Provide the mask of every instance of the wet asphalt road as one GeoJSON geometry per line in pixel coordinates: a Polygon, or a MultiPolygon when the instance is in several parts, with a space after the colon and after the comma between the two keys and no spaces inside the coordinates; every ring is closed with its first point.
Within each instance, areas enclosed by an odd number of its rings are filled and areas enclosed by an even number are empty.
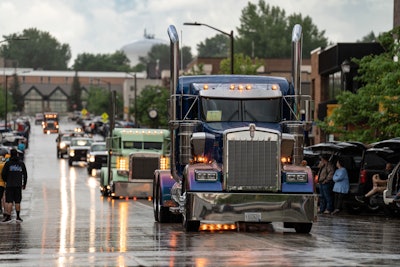
{"type": "MultiPolygon", "coordinates": [[[[98,177],[89,177],[84,164],[79,164],[69,167],[66,159],[56,159],[56,135],[44,135],[40,130],[40,126],[33,125],[30,147],[25,160],[29,175],[27,189],[23,192],[22,213],[23,223],[0,224],[0,266],[389,266],[399,266],[400,258],[399,242],[400,238],[400,220],[377,216],[362,215],[356,216],[344,213],[337,216],[320,216],[309,235],[296,234],[293,229],[284,229],[281,223],[275,223],[259,228],[251,228],[246,232],[210,232],[188,233],[183,232],[180,224],[159,224],[154,222],[151,204],[148,200],[118,200],[101,197],[98,185],[98,177]]],[[[64,128],[73,128],[74,124],[64,124],[64,128]]]]}

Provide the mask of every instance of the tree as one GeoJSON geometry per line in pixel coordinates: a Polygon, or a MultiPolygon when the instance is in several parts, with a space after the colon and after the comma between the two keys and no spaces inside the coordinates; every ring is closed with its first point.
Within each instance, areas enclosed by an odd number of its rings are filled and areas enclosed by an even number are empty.
{"type": "Polygon", "coordinates": [[[106,89],[102,87],[95,86],[91,86],[88,93],[87,108],[90,112],[90,113],[100,115],[104,113],[104,112],[111,116],[110,109],[110,102],[111,96],[110,92],[106,89]]]}
{"type": "Polygon", "coordinates": [[[371,31],[371,32],[364,36],[361,40],[357,40],[357,42],[365,43],[370,42],[376,42],[378,37],[375,35],[373,31],[371,31]]]}
{"type": "Polygon", "coordinates": [[[326,47],[328,43],[328,39],[324,36],[326,31],[319,31],[316,25],[313,24],[311,17],[307,16],[304,19],[301,14],[293,14],[288,17],[288,24],[287,31],[285,35],[288,39],[288,42],[291,43],[292,33],[293,28],[296,24],[300,24],[302,26],[303,40],[303,45],[302,58],[310,58],[311,51],[319,47],[326,47]]]}
{"type": "Polygon", "coordinates": [[[133,70],[130,66],[130,62],[126,55],[123,51],[117,51],[112,54],[95,54],[97,55],[87,53],[79,54],[75,60],[73,67],[74,70],[79,71],[110,71],[125,72],[129,72],[133,70]]]}
{"type": "MultiPolygon", "coordinates": [[[[257,74],[257,69],[261,66],[263,65],[262,61],[257,59],[253,60],[249,57],[244,55],[241,53],[236,53],[234,56],[234,73],[237,74],[243,74],[248,75],[257,74]]],[[[221,61],[220,66],[220,73],[223,74],[230,74],[231,72],[230,57],[229,59],[225,59],[221,61]]]]}
{"type": "MultiPolygon", "coordinates": [[[[137,110],[138,114],[135,123],[142,126],[144,125],[151,126],[154,128],[164,128],[168,126],[168,120],[167,101],[169,97],[169,92],[168,88],[163,87],[159,86],[146,86],[137,98],[137,110]],[[155,109],[158,115],[156,119],[152,120],[149,116],[150,109],[155,109]]],[[[130,113],[134,113],[135,107],[133,106],[130,111],[130,113]]]]}
{"type": "MultiPolygon", "coordinates": [[[[156,44],[158,45],[153,45],[151,49],[146,56],[139,58],[140,64],[147,67],[148,72],[151,72],[157,68],[159,72],[158,75],[161,75],[162,70],[170,69],[170,46],[162,44],[156,44]]],[[[190,47],[184,46],[181,51],[182,62],[183,64],[183,68],[185,68],[189,62],[193,61],[193,56],[192,56],[190,47]]]]}
{"type": "Polygon", "coordinates": [[[242,10],[242,14],[240,20],[240,27],[237,28],[238,34],[235,41],[235,52],[244,54],[248,56],[262,58],[290,58],[291,54],[291,45],[292,29],[295,24],[300,24],[303,28],[304,47],[303,50],[303,58],[309,58],[311,50],[319,46],[327,46],[327,40],[324,36],[324,31],[319,32],[316,26],[312,23],[312,19],[307,16],[303,19],[300,14],[294,14],[287,17],[285,11],[278,7],[267,5],[264,0],[259,0],[258,6],[249,2],[247,7],[242,10]]]}
{"type": "Polygon", "coordinates": [[[23,111],[24,105],[24,99],[21,92],[20,88],[20,84],[19,79],[17,74],[14,74],[10,77],[12,77],[12,81],[8,90],[11,94],[13,102],[15,105],[12,106],[12,110],[19,111],[19,112],[23,111]]]}
{"type": "Polygon", "coordinates": [[[82,91],[78,75],[77,71],[75,74],[71,88],[71,91],[69,99],[69,111],[80,110],[82,109],[82,102],[81,95],[82,91]]]}
{"type": "Polygon", "coordinates": [[[2,45],[0,49],[0,55],[6,59],[11,59],[16,61],[18,67],[22,67],[47,70],[64,70],[68,69],[68,63],[71,57],[70,45],[66,44],[62,44],[53,37],[47,32],[40,31],[35,28],[32,28],[23,30],[22,34],[16,33],[4,36],[2,38],[10,40],[2,45]],[[26,37],[26,40],[14,40],[17,39],[22,39],[26,37]]]}
{"type": "Polygon", "coordinates": [[[379,40],[386,52],[379,55],[368,55],[358,60],[352,59],[359,67],[356,79],[363,85],[356,93],[345,91],[337,97],[338,103],[340,107],[334,110],[332,115],[318,124],[325,132],[336,134],[342,140],[353,140],[368,143],[387,139],[400,136],[400,105],[398,105],[398,101],[400,94],[400,63],[394,59],[400,55],[400,47],[397,41],[393,40],[393,36],[400,36],[400,26],[380,36],[379,40]]]}
{"type": "Polygon", "coordinates": [[[230,52],[230,38],[227,36],[223,34],[218,34],[211,38],[207,38],[204,43],[202,41],[201,43],[197,45],[198,56],[201,57],[225,57],[229,56],[230,52]]]}

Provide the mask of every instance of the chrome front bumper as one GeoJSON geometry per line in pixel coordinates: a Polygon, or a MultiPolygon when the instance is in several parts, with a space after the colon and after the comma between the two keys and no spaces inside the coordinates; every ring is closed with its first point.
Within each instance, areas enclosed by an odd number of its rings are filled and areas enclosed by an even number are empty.
{"type": "Polygon", "coordinates": [[[153,181],[143,180],[145,181],[137,180],[133,182],[114,182],[112,185],[113,189],[112,196],[115,197],[127,197],[132,198],[130,197],[145,198],[152,197],[153,193],[153,181]]]}
{"type": "Polygon", "coordinates": [[[316,221],[317,212],[317,195],[313,194],[271,194],[249,193],[212,193],[186,192],[186,198],[188,220],[194,220],[212,222],[285,222],[308,223],[316,221]]]}

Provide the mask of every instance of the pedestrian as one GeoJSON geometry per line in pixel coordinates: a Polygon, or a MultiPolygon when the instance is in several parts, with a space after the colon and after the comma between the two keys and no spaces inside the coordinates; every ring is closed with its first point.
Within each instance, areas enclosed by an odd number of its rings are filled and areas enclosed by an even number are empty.
{"type": "Polygon", "coordinates": [[[365,203],[367,199],[379,193],[383,193],[385,189],[386,191],[387,185],[387,180],[389,175],[392,171],[393,170],[393,166],[390,162],[386,163],[384,173],[380,175],[381,174],[375,174],[372,176],[372,180],[373,186],[371,190],[364,195],[360,196],[355,196],[356,200],[361,203],[365,203]]]}
{"type": "Polygon", "coordinates": [[[319,168],[318,175],[318,179],[320,194],[320,208],[319,213],[330,214],[333,210],[333,201],[332,197],[333,181],[334,168],[329,159],[329,155],[322,155],[320,158],[320,162],[318,166],[319,168]]]}
{"type": "MultiPolygon", "coordinates": [[[[3,213],[3,208],[5,208],[5,203],[3,197],[5,190],[5,185],[6,187],[4,180],[2,179],[2,175],[0,175],[0,210],[0,214],[3,213]]],[[[1,174],[3,168],[6,160],[8,158],[9,154],[3,155],[5,156],[1,155],[0,158],[1,156],[0,165],[0,174],[1,174]]]]}
{"type": "Polygon", "coordinates": [[[13,203],[15,204],[16,218],[17,223],[23,221],[20,216],[21,205],[20,205],[22,198],[22,192],[25,188],[27,183],[27,174],[26,167],[23,161],[19,159],[17,149],[11,149],[10,152],[11,157],[5,164],[2,171],[2,177],[6,184],[6,194],[5,192],[6,199],[5,212],[5,216],[2,222],[7,223],[11,222],[11,215],[13,203]]]}
{"type": "Polygon", "coordinates": [[[334,215],[338,213],[342,210],[343,206],[343,201],[346,194],[348,193],[350,185],[349,184],[349,179],[348,174],[346,168],[343,167],[344,163],[342,158],[339,158],[336,164],[337,169],[336,169],[334,174],[333,177],[334,185],[333,189],[334,195],[334,204],[335,210],[330,214],[334,215]]]}

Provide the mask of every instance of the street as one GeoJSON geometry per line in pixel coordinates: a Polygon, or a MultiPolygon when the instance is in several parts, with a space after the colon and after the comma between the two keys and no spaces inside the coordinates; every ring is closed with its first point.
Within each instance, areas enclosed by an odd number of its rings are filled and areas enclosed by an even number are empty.
{"type": "MultiPolygon", "coordinates": [[[[115,199],[101,197],[99,189],[99,177],[88,176],[85,164],[81,162],[69,168],[67,159],[57,159],[56,152],[56,134],[45,135],[41,132],[41,126],[32,124],[32,129],[29,149],[26,154],[25,161],[28,171],[28,181],[21,206],[22,223],[0,224],[1,237],[0,246],[0,266],[7,266],[398,266],[400,259],[398,244],[400,239],[400,220],[383,216],[359,215],[350,215],[344,212],[334,216],[328,215],[319,216],[318,221],[314,224],[310,234],[296,234],[293,229],[284,229],[281,222],[261,227],[249,227],[248,231],[242,231],[185,233],[179,223],[161,224],[154,222],[152,203],[147,200],[115,199]]],[[[61,121],[61,129],[73,129],[76,125],[71,122],[61,121]]]]}

